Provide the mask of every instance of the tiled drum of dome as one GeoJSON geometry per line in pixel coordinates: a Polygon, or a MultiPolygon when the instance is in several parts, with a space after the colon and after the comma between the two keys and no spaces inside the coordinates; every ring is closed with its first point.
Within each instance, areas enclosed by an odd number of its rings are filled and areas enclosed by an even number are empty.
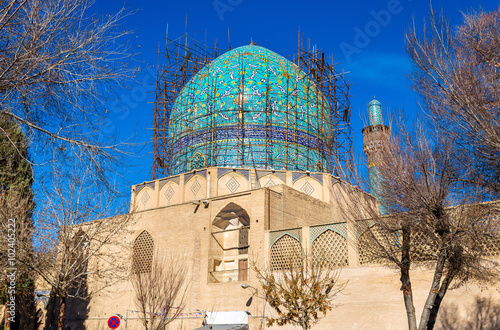
{"type": "Polygon", "coordinates": [[[170,116],[169,129],[170,149],[172,153],[171,175],[194,169],[192,164],[200,164],[199,159],[202,154],[204,159],[203,165],[211,166],[266,167],[293,170],[305,170],[316,171],[320,168],[328,172],[331,168],[330,152],[331,146],[328,138],[332,133],[331,111],[328,103],[316,86],[296,65],[277,54],[259,46],[251,45],[234,49],[220,56],[197,73],[185,86],[176,100],[170,116]],[[192,161],[194,156],[198,161],[192,161]]]}

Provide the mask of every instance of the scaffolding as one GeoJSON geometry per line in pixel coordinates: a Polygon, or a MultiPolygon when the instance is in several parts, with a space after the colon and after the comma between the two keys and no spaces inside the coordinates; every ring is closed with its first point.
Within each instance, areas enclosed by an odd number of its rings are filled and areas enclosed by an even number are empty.
{"type": "MultiPolygon", "coordinates": [[[[298,53],[289,57],[282,74],[295,71],[294,64],[306,74],[300,82],[307,94],[296,93],[297,86],[288,86],[294,82],[289,78],[281,92],[286,91],[281,99],[286,100],[281,107],[277,105],[277,94],[270,85],[273,68],[263,70],[266,75],[262,80],[266,85],[265,92],[258,94],[258,98],[252,98],[245,84],[248,77],[243,73],[235,78],[239,83],[238,92],[216,96],[218,80],[207,77],[216,76],[209,64],[226,50],[219,49],[216,41],[213,48],[186,35],[176,39],[167,39],[164,53],[158,55],[163,57],[163,65],[158,65],[155,97],[152,178],[155,179],[202,167],[217,166],[295,170],[312,170],[318,172],[327,172],[350,179],[353,173],[352,130],[350,118],[350,103],[349,86],[344,73],[337,70],[332,56],[326,57],[323,51],[311,46],[308,39],[305,48],[299,31],[298,53]],[[203,103],[192,101],[201,89],[206,96],[203,103]],[[204,68],[204,84],[192,78],[204,68]],[[220,125],[221,118],[236,118],[231,124],[220,125]],[[283,154],[279,159],[275,157],[277,144],[281,144],[283,154]],[[171,119],[171,114],[175,107],[186,110],[171,119]],[[176,100],[181,92],[187,95],[181,102],[176,100]],[[259,118],[261,125],[255,125],[251,118],[259,118]],[[305,104],[307,109],[299,114],[298,109],[305,104]],[[204,109],[196,118],[196,108],[204,109]],[[201,115],[204,127],[198,125],[201,115]],[[304,127],[297,129],[296,125],[305,123],[304,127]],[[305,116],[299,124],[298,115],[305,116]]],[[[238,59],[238,72],[244,72],[245,61],[242,54],[238,59]]]]}

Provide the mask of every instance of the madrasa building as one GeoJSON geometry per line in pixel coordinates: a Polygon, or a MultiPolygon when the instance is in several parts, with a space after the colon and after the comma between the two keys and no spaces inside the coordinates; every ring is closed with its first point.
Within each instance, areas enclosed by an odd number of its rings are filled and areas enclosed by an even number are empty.
{"type": "MultiPolygon", "coordinates": [[[[300,250],[311,256],[321,255],[333,267],[341,269],[340,282],[348,283],[335,300],[336,307],[316,324],[315,329],[404,329],[407,325],[398,272],[374,263],[362,251],[363,232],[355,219],[346,217],[338,196],[358,194],[357,202],[377,204],[377,182],[372,183],[370,193],[365,193],[339,178],[348,172],[350,146],[348,93],[339,84],[337,73],[318,50],[304,51],[292,61],[254,43],[225,52],[202,63],[186,58],[186,52],[172,52],[169,59],[177,59],[178,66],[156,90],[153,180],[134,185],[131,190],[130,207],[132,220],[120,239],[129,246],[122,259],[129,264],[131,274],[149,271],[156,253],[181,259],[189,286],[183,311],[169,329],[196,329],[207,323],[205,313],[228,312],[227,318],[245,315],[236,328],[233,320],[224,325],[224,316],[215,329],[261,329],[266,328],[264,318],[273,312],[258,295],[248,304],[255,291],[263,293],[253,267],[253,263],[276,270],[284,269],[295,252],[300,250]]],[[[123,280],[108,287],[89,301],[83,317],[70,302],[66,322],[71,329],[104,329],[109,316],[119,315],[121,323],[118,329],[142,329],[134,290],[130,280],[123,280]]],[[[364,129],[364,148],[370,162],[370,176],[376,177],[376,151],[388,139],[389,129],[382,123],[381,104],[374,100],[369,105],[370,125],[364,129]]],[[[424,288],[414,292],[416,310],[423,306],[432,274],[424,270],[416,270],[412,280],[414,288],[424,288]]],[[[450,292],[446,299],[468,301],[461,290],[450,292]]],[[[287,325],[279,329],[294,329],[287,325]]]]}

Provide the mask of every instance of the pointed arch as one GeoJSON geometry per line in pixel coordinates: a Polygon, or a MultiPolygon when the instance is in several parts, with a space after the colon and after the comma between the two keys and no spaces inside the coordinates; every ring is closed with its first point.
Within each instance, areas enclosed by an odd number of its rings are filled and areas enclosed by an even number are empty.
{"type": "Polygon", "coordinates": [[[206,161],[204,156],[198,151],[191,157],[189,164],[189,170],[192,170],[201,169],[206,167],[206,161]]]}
{"type": "Polygon", "coordinates": [[[302,246],[299,240],[292,236],[287,233],[283,235],[273,243],[270,250],[271,256],[271,270],[286,270],[291,268],[295,269],[299,269],[302,263],[303,259],[303,251],[302,246]]]}
{"type": "Polygon", "coordinates": [[[250,237],[250,219],[248,213],[240,206],[231,202],[219,211],[212,222],[211,230],[209,272],[210,273],[209,282],[247,281],[248,277],[248,256],[250,237]]]}
{"type": "Polygon", "coordinates": [[[332,268],[340,266],[348,266],[348,258],[347,239],[337,232],[329,228],[328,228],[315,238],[311,245],[312,249],[313,264],[315,267],[332,268]]]}
{"type": "Polygon", "coordinates": [[[250,220],[248,214],[245,209],[238,205],[232,202],[228,203],[217,215],[211,225],[218,227],[219,229],[226,230],[230,226],[234,227],[235,226],[239,227],[244,226],[250,226],[250,220]]]}
{"type": "Polygon", "coordinates": [[[132,273],[146,273],[151,271],[152,262],[153,258],[154,245],[154,241],[151,235],[144,229],[137,237],[134,241],[133,245],[132,258],[132,273]]]}

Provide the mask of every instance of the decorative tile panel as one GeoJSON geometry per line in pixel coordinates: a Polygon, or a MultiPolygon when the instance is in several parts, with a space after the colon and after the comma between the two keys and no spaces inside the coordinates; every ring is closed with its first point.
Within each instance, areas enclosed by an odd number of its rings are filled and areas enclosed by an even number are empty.
{"type": "Polygon", "coordinates": [[[196,197],[196,196],[200,190],[201,189],[201,185],[198,181],[196,176],[193,183],[191,186],[191,191],[193,192],[195,199],[196,197]]]}
{"type": "Polygon", "coordinates": [[[264,183],[264,187],[268,187],[276,185],[274,181],[273,182],[272,178],[271,176],[265,185],[264,183]]]}
{"type": "Polygon", "coordinates": [[[147,189],[142,196],[141,199],[142,204],[143,202],[143,206],[145,206],[149,200],[150,198],[150,196],[147,189]]]}
{"type": "Polygon", "coordinates": [[[170,177],[163,179],[162,178],[159,182],[159,186],[160,190],[162,189],[165,184],[171,181],[177,184],[179,184],[179,182],[180,176],[172,176],[174,177],[170,177]]]}
{"type": "Polygon", "coordinates": [[[315,190],[311,184],[307,181],[306,181],[302,187],[301,186],[300,191],[308,195],[312,195],[313,194],[315,190]]]}
{"type": "Polygon", "coordinates": [[[170,201],[174,195],[175,193],[174,188],[173,190],[172,186],[170,186],[165,190],[164,194],[168,201],[170,202],[170,201]]]}
{"type": "Polygon", "coordinates": [[[233,193],[237,191],[240,186],[240,185],[237,180],[233,177],[226,183],[226,187],[233,193]]]}

